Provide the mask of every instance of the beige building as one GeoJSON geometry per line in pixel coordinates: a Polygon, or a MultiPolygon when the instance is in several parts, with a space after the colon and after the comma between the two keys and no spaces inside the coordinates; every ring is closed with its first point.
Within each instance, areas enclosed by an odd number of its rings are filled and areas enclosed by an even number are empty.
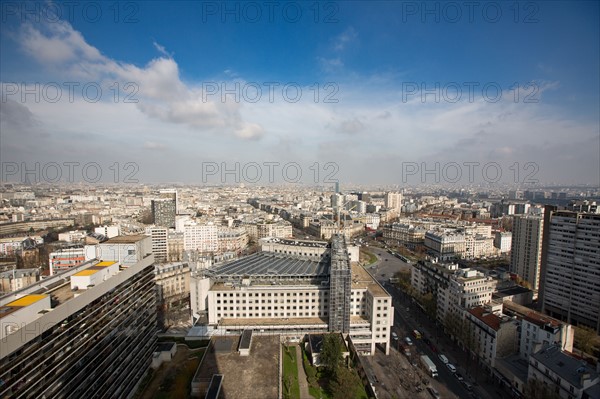
{"type": "Polygon", "coordinates": [[[176,231],[170,230],[167,237],[167,262],[178,262],[183,260],[184,244],[184,233],[176,231]]]}
{"type": "Polygon", "coordinates": [[[306,247],[300,246],[297,253],[260,252],[226,264],[204,270],[192,276],[191,289],[191,303],[195,321],[205,317],[207,333],[241,333],[244,329],[251,328],[260,333],[280,334],[288,336],[303,336],[308,333],[335,331],[350,335],[357,350],[363,354],[374,354],[377,343],[389,351],[390,329],[393,324],[394,310],[391,297],[385,290],[365,269],[350,261],[350,256],[340,235],[333,239],[334,250],[328,249],[321,257],[317,258],[320,249],[314,249],[315,255],[303,255],[306,247]],[[333,262],[337,266],[332,270],[333,262]]]}
{"type": "Polygon", "coordinates": [[[10,271],[0,272],[0,295],[20,290],[20,289],[38,281],[40,276],[40,269],[36,268],[29,269],[15,269],[10,271]]]}
{"type": "Polygon", "coordinates": [[[249,238],[247,233],[245,229],[241,228],[219,228],[218,233],[218,252],[221,253],[230,252],[234,252],[238,253],[245,249],[248,243],[249,238]]]}
{"type": "Polygon", "coordinates": [[[187,263],[179,262],[177,263],[170,263],[155,265],[155,279],[159,295],[159,302],[177,302],[188,298],[190,291],[190,269],[187,263]]]}
{"type": "Polygon", "coordinates": [[[513,220],[513,225],[511,249],[511,272],[516,273],[529,283],[537,298],[540,281],[540,273],[542,242],[543,218],[539,216],[528,215],[526,216],[515,216],[513,220]]]}
{"type": "Polygon", "coordinates": [[[497,280],[472,269],[460,269],[450,278],[447,290],[438,291],[438,302],[437,316],[440,321],[444,322],[449,315],[462,317],[463,310],[468,309],[490,303],[492,299],[492,294],[496,290],[497,280]]]}
{"type": "Polygon", "coordinates": [[[416,246],[424,244],[425,234],[428,229],[428,225],[401,223],[394,223],[383,228],[383,236],[386,241],[394,244],[403,245],[409,248],[415,248],[416,246]]]}
{"type": "Polygon", "coordinates": [[[496,359],[504,357],[516,352],[518,345],[518,329],[520,322],[501,313],[502,305],[499,305],[499,312],[494,312],[490,306],[477,306],[465,312],[466,321],[470,322],[473,342],[470,350],[476,354],[481,362],[488,370],[492,370],[495,366],[496,359]]]}

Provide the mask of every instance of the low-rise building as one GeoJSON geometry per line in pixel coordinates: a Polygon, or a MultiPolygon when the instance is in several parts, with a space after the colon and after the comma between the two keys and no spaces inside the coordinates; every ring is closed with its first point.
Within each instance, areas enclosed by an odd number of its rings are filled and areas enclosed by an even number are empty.
{"type": "Polygon", "coordinates": [[[530,356],[528,378],[530,384],[534,379],[564,399],[580,399],[585,397],[585,392],[593,390],[593,387],[600,383],[599,373],[586,363],[561,350],[559,345],[549,345],[530,356]]]}
{"type": "Polygon", "coordinates": [[[518,321],[499,312],[494,312],[490,306],[477,306],[465,312],[466,319],[470,324],[472,336],[472,346],[470,350],[477,355],[480,361],[489,372],[495,367],[496,359],[504,357],[516,352],[518,345],[518,331],[519,323],[518,321]]]}

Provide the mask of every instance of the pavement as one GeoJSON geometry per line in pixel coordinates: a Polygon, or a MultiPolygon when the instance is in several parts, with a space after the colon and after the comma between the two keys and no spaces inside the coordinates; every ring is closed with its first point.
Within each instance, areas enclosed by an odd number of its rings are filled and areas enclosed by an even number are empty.
{"type": "Polygon", "coordinates": [[[296,351],[296,357],[298,373],[298,379],[300,390],[300,399],[313,399],[309,392],[307,378],[303,365],[303,359],[302,352],[299,345],[295,345],[296,351]]]}

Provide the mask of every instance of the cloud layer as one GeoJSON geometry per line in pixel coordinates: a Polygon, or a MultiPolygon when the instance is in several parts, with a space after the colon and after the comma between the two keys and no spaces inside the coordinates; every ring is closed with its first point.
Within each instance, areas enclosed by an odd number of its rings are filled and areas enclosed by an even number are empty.
{"type": "MultiPolygon", "coordinates": [[[[272,102],[265,89],[258,101],[248,101],[248,91],[239,99],[207,91],[206,83],[214,80],[188,82],[182,79],[178,62],[163,45],[153,42],[158,54],[142,66],[111,59],[86,41],[82,34],[64,22],[48,24],[23,24],[16,35],[17,43],[26,58],[38,62],[40,82],[95,82],[102,90],[102,98],[98,102],[85,101],[78,86],[73,102],[65,93],[58,102],[22,100],[20,93],[12,94],[11,82],[2,82],[2,91],[7,100],[0,103],[3,160],[61,162],[82,159],[113,159],[121,163],[138,162],[145,181],[199,181],[198,171],[202,162],[234,162],[293,161],[309,166],[315,163],[337,162],[340,167],[338,178],[359,183],[397,183],[401,181],[402,163],[499,162],[507,169],[515,163],[534,162],[539,165],[538,177],[543,181],[570,182],[598,182],[600,172],[598,124],[575,120],[561,109],[543,103],[544,92],[561,89],[559,82],[539,82],[538,103],[525,103],[521,100],[531,91],[523,90],[515,102],[515,92],[504,91],[498,102],[491,102],[477,93],[473,100],[464,95],[459,102],[438,100],[415,91],[408,98],[394,78],[383,76],[360,76],[348,71],[343,55],[361,36],[352,28],[346,29],[329,44],[332,54],[314,60],[327,74],[334,70],[340,72],[332,102],[323,101],[333,92],[318,88],[318,97],[310,86],[299,85],[302,94],[297,101],[287,101],[280,88],[275,88],[272,102]]],[[[244,74],[227,69],[217,86],[248,88],[255,84],[240,78],[244,74]]]]}

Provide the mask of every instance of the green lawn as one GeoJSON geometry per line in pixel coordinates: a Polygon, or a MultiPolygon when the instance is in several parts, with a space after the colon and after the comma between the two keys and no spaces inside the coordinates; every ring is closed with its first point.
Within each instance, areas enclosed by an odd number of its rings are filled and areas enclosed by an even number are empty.
{"type": "Polygon", "coordinates": [[[282,380],[283,388],[284,398],[295,399],[300,399],[300,390],[298,380],[298,373],[296,357],[296,350],[294,346],[288,347],[284,346],[282,351],[283,359],[283,382],[282,380]]]}

